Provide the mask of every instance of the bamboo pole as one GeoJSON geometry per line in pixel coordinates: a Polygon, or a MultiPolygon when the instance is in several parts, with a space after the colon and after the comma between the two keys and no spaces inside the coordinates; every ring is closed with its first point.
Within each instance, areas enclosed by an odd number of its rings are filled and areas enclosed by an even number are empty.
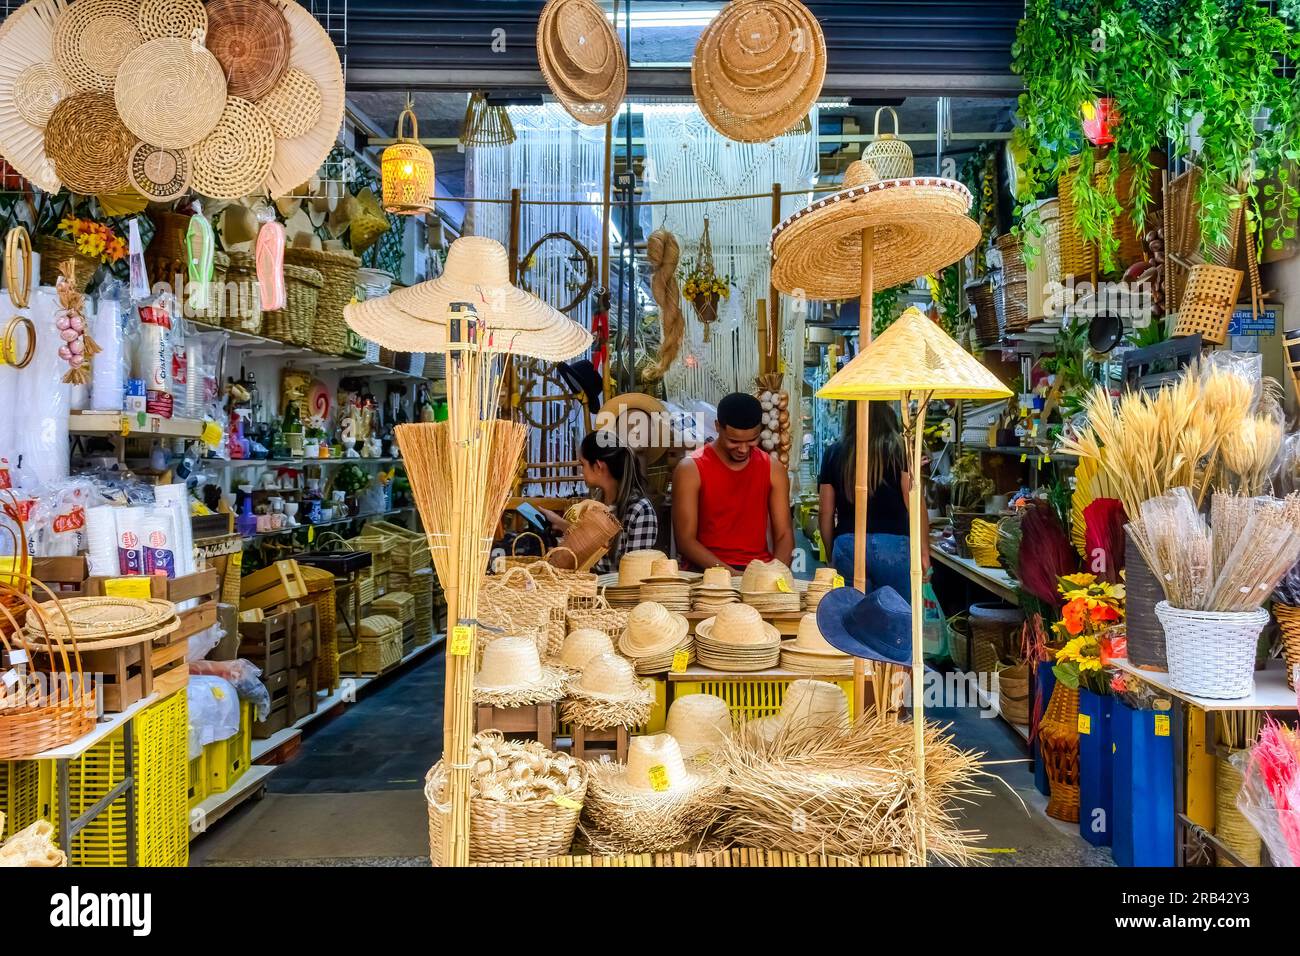
{"type": "MultiPolygon", "coordinates": [[[[605,302],[609,303],[609,295],[611,274],[610,257],[610,231],[612,210],[611,206],[613,167],[613,119],[605,123],[604,154],[604,164],[602,190],[602,228],[600,274],[600,284],[605,293],[605,302]]],[[[610,379],[610,366],[607,344],[607,356],[602,368],[602,402],[611,396],[610,379]]],[[[606,314],[610,309],[607,304],[606,314]]]]}
{"type": "Polygon", "coordinates": [[[926,796],[925,777],[922,620],[922,565],[920,549],[922,545],[921,496],[922,423],[928,398],[920,397],[915,420],[910,413],[908,395],[904,395],[901,403],[905,435],[911,438],[911,482],[909,507],[912,656],[912,670],[911,677],[914,756],[917,778],[919,864],[925,867],[927,860],[927,847],[924,821],[926,796]]]}
{"type": "MultiPolygon", "coordinates": [[[[771,280],[772,270],[769,270],[769,291],[767,300],[769,304],[771,331],[769,338],[769,348],[772,353],[771,371],[780,371],[780,363],[779,356],[781,341],[780,316],[780,298],[775,285],[771,280]]],[[[776,183],[772,188],[771,227],[774,231],[781,221],[782,184],[776,183]]],[[[792,402],[797,395],[797,390],[791,397],[792,402]]],[[[793,410],[790,418],[794,419],[793,410]]]]}
{"type": "MultiPolygon", "coordinates": [[[[866,593],[866,540],[868,487],[868,403],[860,400],[855,407],[857,439],[856,443],[854,511],[854,561],[853,584],[857,590],[866,593]]],[[[859,343],[859,354],[871,342],[873,285],[874,281],[874,227],[863,229],[861,236],[861,259],[859,343]]],[[[854,713],[860,716],[865,712],[866,702],[865,677],[865,660],[855,657],[853,667],[854,713]]],[[[881,669],[878,663],[873,669],[873,675],[881,669]]],[[[881,706],[877,698],[876,707],[881,706]]]]}

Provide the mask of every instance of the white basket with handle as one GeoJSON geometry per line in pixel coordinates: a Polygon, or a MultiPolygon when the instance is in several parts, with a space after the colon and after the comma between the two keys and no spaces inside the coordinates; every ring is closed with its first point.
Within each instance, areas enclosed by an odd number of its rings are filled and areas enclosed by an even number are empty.
{"type": "Polygon", "coordinates": [[[1176,689],[1192,695],[1215,699],[1238,699],[1247,697],[1253,692],[1256,651],[1259,636],[1270,615],[1262,609],[1246,612],[1216,612],[1189,610],[1172,607],[1167,601],[1159,601],[1154,610],[1164,629],[1170,682],[1176,689]]]}

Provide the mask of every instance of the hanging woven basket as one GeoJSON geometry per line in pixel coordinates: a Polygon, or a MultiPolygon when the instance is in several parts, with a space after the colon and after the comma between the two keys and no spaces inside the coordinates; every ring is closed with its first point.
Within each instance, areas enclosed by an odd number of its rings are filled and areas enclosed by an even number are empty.
{"type": "Polygon", "coordinates": [[[510,145],[517,139],[507,109],[503,106],[490,104],[482,91],[476,91],[471,96],[468,104],[459,139],[462,146],[469,147],[492,147],[510,145]]]}
{"type": "Polygon", "coordinates": [[[898,138],[899,131],[897,114],[891,107],[882,107],[876,111],[874,123],[874,140],[863,149],[861,158],[871,171],[869,182],[884,180],[909,178],[914,175],[914,163],[912,151],[904,141],[898,138]],[[879,128],[880,114],[887,110],[894,119],[894,132],[881,134],[879,128]]]}
{"type": "Polygon", "coordinates": [[[387,147],[382,154],[381,169],[384,208],[387,212],[405,215],[414,215],[432,211],[435,167],[431,152],[419,142],[418,123],[408,98],[408,105],[399,116],[397,128],[397,142],[387,147]],[[408,116],[412,131],[409,137],[402,134],[408,116]]]}

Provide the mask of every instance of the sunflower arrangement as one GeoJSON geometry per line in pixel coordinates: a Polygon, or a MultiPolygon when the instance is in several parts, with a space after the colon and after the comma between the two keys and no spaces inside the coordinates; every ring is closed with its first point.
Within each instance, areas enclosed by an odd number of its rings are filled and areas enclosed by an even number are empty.
{"type": "Polygon", "coordinates": [[[73,243],[81,254],[98,260],[104,264],[114,264],[126,257],[128,249],[126,240],[119,235],[108,225],[91,219],[66,216],[57,224],[56,237],[73,243]]]}
{"type": "Polygon", "coordinates": [[[1105,693],[1107,685],[1103,668],[1112,655],[1110,633],[1124,618],[1125,586],[1107,582],[1090,573],[1075,573],[1058,578],[1058,590],[1064,601],[1060,620],[1052,626],[1053,632],[1066,643],[1055,652],[1054,675],[1068,687],[1077,688],[1082,684],[1098,693],[1105,693]]]}
{"type": "Polygon", "coordinates": [[[688,267],[682,274],[682,293],[684,298],[693,303],[699,298],[714,296],[724,299],[728,298],[732,283],[730,276],[720,276],[710,269],[706,270],[697,264],[688,267]]]}

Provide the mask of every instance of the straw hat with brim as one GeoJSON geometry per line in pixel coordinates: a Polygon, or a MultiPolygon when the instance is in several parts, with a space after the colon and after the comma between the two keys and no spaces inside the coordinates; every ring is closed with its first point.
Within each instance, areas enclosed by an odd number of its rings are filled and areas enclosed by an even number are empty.
{"type": "Polygon", "coordinates": [[[663,552],[651,549],[628,551],[620,558],[618,576],[618,587],[625,587],[638,586],[645,578],[649,577],[655,562],[666,558],[663,552]]]}
{"type": "Polygon", "coordinates": [[[890,664],[908,664],[911,659],[911,606],[893,588],[886,586],[865,595],[855,588],[847,587],[834,589],[821,599],[816,612],[817,624],[826,641],[835,648],[849,655],[890,664]]]}
{"type": "Polygon", "coordinates": [[[754,593],[742,592],[741,598],[744,603],[756,609],[766,615],[791,615],[799,612],[802,606],[801,595],[797,592],[786,593],[782,592],[762,592],[754,593]]]}
{"type": "Polygon", "coordinates": [[[696,586],[698,590],[736,591],[731,572],[728,568],[720,567],[713,567],[705,570],[700,581],[696,586]]]}
{"type": "Polygon", "coordinates": [[[781,666],[787,669],[826,676],[851,676],[853,672],[853,658],[829,644],[822,635],[816,624],[816,614],[808,613],[801,619],[796,638],[782,642],[780,656],[781,666]]]}
{"type": "Polygon", "coordinates": [[[818,626],[816,615],[809,613],[801,618],[795,639],[782,641],[782,652],[791,651],[805,655],[835,658],[841,658],[849,656],[826,641],[818,626]]]}
{"type": "Polygon", "coordinates": [[[689,584],[690,579],[688,575],[680,571],[678,561],[674,559],[663,558],[655,560],[651,566],[650,574],[641,580],[643,584],[648,582],[661,583],[684,583],[689,584]]]}
{"type": "Polygon", "coordinates": [[[967,398],[994,399],[1011,396],[1011,390],[915,307],[911,307],[855,358],[831,378],[816,394],[819,399],[896,399],[908,394],[941,393],[942,398],[967,398]]]}
{"type": "Polygon", "coordinates": [[[788,566],[776,559],[766,562],[756,559],[748,564],[741,577],[740,590],[743,593],[779,592],[781,580],[789,587],[794,579],[793,574],[788,566]]]}
{"type": "Polygon", "coordinates": [[[665,455],[668,449],[658,442],[665,437],[662,423],[666,407],[662,401],[655,397],[644,393],[628,392],[614,396],[602,403],[600,410],[594,417],[593,428],[598,431],[606,431],[619,436],[622,442],[642,455],[647,464],[653,464],[665,455]]]}
{"type": "Polygon", "coordinates": [[[696,628],[696,640],[722,645],[770,647],[780,645],[780,634],[777,628],[763,620],[758,611],[749,605],[737,603],[723,606],[715,616],[699,622],[696,628]]]}
{"type": "Polygon", "coordinates": [[[568,693],[606,701],[619,701],[648,698],[649,692],[644,683],[637,678],[633,665],[624,658],[611,651],[600,654],[588,661],[581,675],[568,687],[568,693]]]}
{"type": "Polygon", "coordinates": [[[802,679],[791,682],[786,689],[781,710],[778,714],[752,720],[746,723],[744,729],[747,734],[769,744],[783,732],[795,732],[815,728],[824,728],[828,730],[842,730],[848,728],[848,705],[846,696],[838,685],[818,680],[802,679]]]}
{"type": "Polygon", "coordinates": [[[691,694],[675,699],[668,711],[665,729],[668,734],[676,739],[684,756],[689,759],[708,754],[724,745],[733,733],[733,725],[729,707],[723,699],[711,694],[691,694]]]}
{"type": "Polygon", "coordinates": [[[799,0],[746,0],[727,4],[701,34],[692,61],[692,86],[698,106],[711,126],[728,138],[746,142],[765,142],[793,128],[806,116],[820,94],[826,73],[826,45],[819,22],[799,0]]]}
{"type": "Polygon", "coordinates": [[[548,86],[564,108],[573,118],[586,125],[602,125],[615,115],[626,93],[627,77],[627,58],[617,35],[601,9],[591,0],[548,0],[539,16],[537,36],[538,63],[548,86]]]}
{"type": "Polygon", "coordinates": [[[566,677],[562,670],[541,663],[535,641],[526,637],[506,636],[492,641],[483,648],[481,665],[474,677],[473,691],[476,702],[506,707],[557,700],[562,695],[566,677]]]}
{"type": "Polygon", "coordinates": [[[563,641],[560,651],[558,661],[561,665],[581,671],[588,661],[601,654],[613,651],[613,643],[605,632],[591,628],[578,628],[568,634],[563,641]]]}
{"type": "Polygon", "coordinates": [[[624,656],[635,659],[658,657],[671,652],[681,644],[689,633],[689,624],[684,616],[670,612],[660,604],[653,602],[643,602],[635,607],[629,615],[627,627],[618,640],[618,649],[624,656]]]}
{"type": "Polygon", "coordinates": [[[634,727],[642,725],[649,719],[654,700],[654,691],[638,677],[632,664],[615,653],[607,652],[596,656],[588,662],[582,673],[566,690],[567,695],[561,706],[561,718],[567,723],[589,729],[600,730],[615,727],[634,727]]]}
{"type": "Polygon", "coordinates": [[[710,780],[708,775],[688,768],[677,740],[668,733],[633,737],[629,744],[627,763],[602,778],[602,785],[611,790],[632,791],[648,798],[669,799],[695,790],[710,780]]]}
{"type": "Polygon", "coordinates": [[[834,580],[837,573],[835,568],[827,566],[816,568],[812,581],[809,586],[817,585],[829,588],[833,586],[834,580]]]}
{"type": "Polygon", "coordinates": [[[870,182],[870,168],[857,160],[845,171],[844,188],[796,212],[773,229],[771,244],[773,255],[772,282],[778,290],[816,300],[857,298],[861,291],[861,233],[873,227],[873,283],[877,292],[953,264],[979,243],[981,227],[968,216],[972,196],[962,183],[934,176],[870,182]]]}
{"type": "Polygon", "coordinates": [[[520,354],[548,361],[557,361],[573,357],[590,347],[593,338],[588,331],[547,304],[510,283],[507,252],[501,244],[485,237],[463,236],[451,243],[443,273],[438,278],[395,291],[387,296],[348,305],[344,311],[348,323],[359,335],[394,351],[435,352],[446,350],[449,312],[452,303],[469,303],[478,318],[481,337],[489,350],[520,354]]]}

